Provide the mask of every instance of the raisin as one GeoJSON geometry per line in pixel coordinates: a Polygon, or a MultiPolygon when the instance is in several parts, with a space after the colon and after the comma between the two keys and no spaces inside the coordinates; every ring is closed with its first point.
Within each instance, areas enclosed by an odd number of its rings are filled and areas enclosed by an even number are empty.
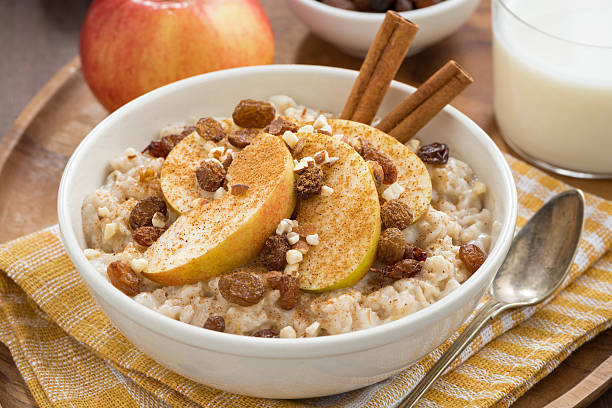
{"type": "Polygon", "coordinates": [[[338,8],[355,11],[357,10],[355,6],[352,1],[348,0],[321,0],[323,4],[338,8]]]}
{"type": "Polygon", "coordinates": [[[225,133],[221,123],[212,118],[208,117],[199,119],[195,127],[196,130],[199,135],[206,140],[209,140],[215,142],[219,142],[225,137],[225,133]]]}
{"type": "Polygon", "coordinates": [[[279,337],[279,333],[276,329],[270,328],[266,329],[263,329],[258,331],[254,333],[253,334],[254,337],[269,338],[277,338],[279,337]]]}
{"type": "Polygon", "coordinates": [[[296,180],[296,186],[298,197],[302,199],[307,199],[320,193],[323,185],[323,170],[312,162],[309,162],[309,165],[301,171],[296,180]]]}
{"type": "Polygon", "coordinates": [[[150,226],[143,226],[145,227],[140,227],[133,231],[132,234],[133,239],[139,244],[146,247],[150,246],[164,233],[164,229],[150,226]]]}
{"type": "Polygon", "coordinates": [[[201,166],[196,171],[196,176],[198,184],[204,191],[214,192],[220,187],[225,179],[226,171],[224,167],[215,161],[211,160],[206,160],[201,163],[201,166]]]}
{"type": "Polygon", "coordinates": [[[423,249],[407,243],[405,247],[404,254],[404,258],[407,259],[414,259],[421,262],[425,261],[427,259],[428,255],[427,251],[423,249]]]}
{"type": "Polygon", "coordinates": [[[421,263],[413,259],[404,259],[386,267],[383,272],[384,276],[396,280],[412,277],[421,271],[422,267],[421,263]]]}
{"type": "Polygon", "coordinates": [[[443,143],[436,143],[438,142],[425,145],[421,146],[417,152],[418,157],[425,163],[432,164],[447,164],[449,157],[449,149],[447,145],[443,143]]]}
{"type": "Polygon", "coordinates": [[[282,272],[278,271],[271,271],[266,274],[266,283],[269,288],[273,290],[280,289],[281,280],[284,275],[282,272]]]}
{"type": "Polygon", "coordinates": [[[159,212],[165,215],[167,214],[167,208],[164,200],[154,196],[152,196],[138,202],[132,210],[129,217],[128,223],[131,229],[134,231],[139,228],[145,226],[152,226],[152,219],[156,212],[159,212]]]}
{"type": "Polygon", "coordinates": [[[235,124],[244,128],[263,128],[272,122],[275,117],[275,108],[269,103],[261,101],[249,99],[247,99],[239,102],[239,103],[235,108],[232,117],[235,124]]]}
{"type": "Polygon", "coordinates": [[[374,179],[377,186],[379,186],[383,183],[384,177],[384,172],[382,167],[378,162],[370,160],[368,160],[367,163],[372,173],[374,179]]]}
{"type": "Polygon", "coordinates": [[[154,157],[161,157],[166,158],[170,152],[186,135],[171,134],[163,137],[157,141],[153,141],[149,144],[145,150],[147,152],[154,157]]]}
{"type": "Polygon", "coordinates": [[[414,9],[414,5],[412,1],[410,0],[397,0],[395,4],[395,10],[399,12],[408,11],[410,11],[414,9]]]}
{"type": "Polygon", "coordinates": [[[269,125],[264,128],[264,131],[270,134],[278,136],[283,135],[285,131],[297,132],[298,128],[297,124],[287,120],[280,117],[273,120],[269,125]]]}
{"type": "Polygon", "coordinates": [[[232,195],[244,195],[248,191],[249,187],[248,185],[242,184],[234,184],[236,185],[232,185],[230,190],[232,195]]]}
{"type": "Polygon", "coordinates": [[[278,235],[274,235],[266,239],[263,249],[260,254],[263,265],[270,270],[280,270],[284,268],[286,264],[286,253],[290,248],[290,244],[285,236],[278,235]]]}
{"type": "Polygon", "coordinates": [[[373,12],[384,12],[389,9],[393,2],[393,0],[371,0],[370,2],[370,6],[373,12]]]}
{"type": "Polygon", "coordinates": [[[378,163],[382,168],[384,176],[382,183],[388,185],[392,184],[397,180],[398,172],[397,168],[390,158],[386,155],[379,151],[375,149],[366,141],[361,148],[361,154],[366,161],[370,160],[378,163]]]}
{"type": "Polygon", "coordinates": [[[235,273],[225,274],[219,279],[218,286],[219,290],[224,298],[228,301],[243,306],[251,306],[258,303],[264,295],[265,288],[263,282],[258,276],[244,272],[233,272],[235,273]]]}
{"type": "Polygon", "coordinates": [[[413,0],[416,8],[423,8],[432,6],[439,3],[442,0],[413,0]]]}
{"type": "Polygon", "coordinates": [[[229,143],[238,148],[244,148],[252,143],[253,141],[260,132],[256,129],[248,128],[246,129],[240,129],[232,132],[228,137],[229,143]]]}
{"type": "Polygon", "coordinates": [[[114,286],[128,296],[134,296],[140,293],[141,282],[139,276],[125,263],[121,261],[114,261],[107,266],[107,274],[111,283],[114,286]]]}
{"type": "Polygon", "coordinates": [[[358,11],[371,11],[370,6],[370,4],[371,0],[352,0],[355,6],[358,11]]]}
{"type": "Polygon", "coordinates": [[[185,137],[189,135],[195,131],[196,131],[196,128],[193,126],[186,126],[183,128],[183,132],[182,130],[181,135],[185,137]]]}
{"type": "Polygon", "coordinates": [[[225,321],[223,317],[221,316],[215,315],[207,318],[206,322],[204,324],[203,328],[210,330],[221,332],[225,332],[225,321]]]}
{"type": "Polygon", "coordinates": [[[477,246],[473,244],[467,244],[461,246],[459,250],[459,257],[465,265],[467,270],[471,273],[476,272],[479,268],[486,260],[486,256],[482,250],[477,246]]]}
{"type": "Polygon", "coordinates": [[[297,304],[300,296],[299,283],[297,276],[286,274],[281,277],[279,288],[280,294],[279,303],[282,309],[286,310],[290,310],[294,308],[297,304]]]}
{"type": "Polygon", "coordinates": [[[405,239],[401,231],[396,228],[389,228],[384,231],[379,240],[377,252],[377,257],[382,263],[389,264],[395,263],[404,258],[404,254],[406,245],[405,239]]]}
{"type": "Polygon", "coordinates": [[[396,228],[403,230],[409,226],[412,221],[412,215],[406,203],[398,199],[393,199],[384,203],[380,208],[381,217],[384,228],[396,228]]]}

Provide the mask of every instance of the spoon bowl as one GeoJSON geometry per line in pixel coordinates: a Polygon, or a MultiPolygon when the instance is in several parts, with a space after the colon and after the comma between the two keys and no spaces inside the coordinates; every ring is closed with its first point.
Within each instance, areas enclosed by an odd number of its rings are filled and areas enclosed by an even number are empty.
{"type": "Polygon", "coordinates": [[[580,190],[568,190],[556,196],[543,206],[516,236],[502,265],[496,274],[489,292],[492,298],[516,307],[538,303],[550,296],[564,280],[577,250],[584,219],[584,196],[580,190]]]}

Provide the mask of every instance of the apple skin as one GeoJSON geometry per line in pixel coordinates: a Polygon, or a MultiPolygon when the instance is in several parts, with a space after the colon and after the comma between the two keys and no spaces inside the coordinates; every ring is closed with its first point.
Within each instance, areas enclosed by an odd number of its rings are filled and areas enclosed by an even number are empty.
{"type": "Polygon", "coordinates": [[[172,0],[164,1],[146,0],[95,0],[88,9],[80,34],[80,53],[84,77],[98,100],[110,111],[147,92],[174,81],[206,72],[242,66],[272,64],[274,57],[274,36],[267,17],[257,0],[172,0]]]}

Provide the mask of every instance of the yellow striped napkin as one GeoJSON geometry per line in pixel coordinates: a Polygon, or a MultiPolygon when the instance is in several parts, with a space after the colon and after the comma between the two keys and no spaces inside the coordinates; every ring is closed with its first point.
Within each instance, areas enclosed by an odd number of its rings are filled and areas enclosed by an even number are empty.
{"type": "MultiPolygon", "coordinates": [[[[41,407],[333,407],[392,407],[409,391],[448,346],[447,342],[410,368],[387,380],[364,389],[329,397],[296,401],[263,400],[226,393],[190,381],[160,366],[131,345],[111,324],[90,296],[71,263],[58,236],[57,227],[53,227],[0,246],[0,339],[9,349],[32,394],[41,407]]],[[[495,407],[508,406],[538,381],[550,372],[578,346],[612,325],[612,253],[608,251],[612,243],[612,203],[587,194],[586,226],[577,257],[562,292],[546,305],[507,312],[488,325],[420,403],[422,407],[495,407]]],[[[523,225],[544,202],[567,186],[520,161],[508,156],[517,184],[519,195],[519,226],[523,225]]]]}

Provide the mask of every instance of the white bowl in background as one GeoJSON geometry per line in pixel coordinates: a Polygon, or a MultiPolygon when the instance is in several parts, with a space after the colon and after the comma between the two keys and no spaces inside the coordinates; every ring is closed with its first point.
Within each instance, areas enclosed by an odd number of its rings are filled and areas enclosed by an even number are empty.
{"type": "MultiPolygon", "coordinates": [[[[502,154],[484,131],[467,117],[452,107],[447,107],[419,132],[418,137],[426,143],[437,141],[448,143],[452,155],[468,162],[488,188],[486,203],[500,227],[486,261],[481,268],[456,290],[427,308],[393,322],[360,331],[323,337],[294,339],[267,339],[221,333],[182,323],[153,311],[127,297],[96,271],[82,253],[85,243],[81,220],[81,204],[86,194],[102,185],[107,174],[108,160],[121,154],[129,147],[142,148],[165,126],[195,116],[229,116],[238,101],[245,98],[264,98],[276,94],[289,94],[299,103],[333,112],[340,112],[357,75],[356,71],[328,67],[297,65],[274,65],[231,69],[188,78],[147,93],[112,113],[92,130],[77,148],[66,166],[59,190],[58,209],[61,232],[69,255],[90,291],[111,321],[133,344],[161,364],[192,380],[230,392],[270,398],[300,398],[327,395],[355,389],[383,380],[415,362],[448,338],[470,314],[485,291],[508,250],[514,231],[517,207],[516,192],[511,172],[502,154]]],[[[379,113],[385,115],[415,88],[393,81],[379,113]]]]}
{"type": "MultiPolygon", "coordinates": [[[[346,10],[326,5],[316,0],[287,0],[290,9],[313,33],[336,46],[348,54],[359,57],[365,56],[384,18],[384,13],[372,13],[346,10]]],[[[481,0],[446,0],[432,6],[398,13],[419,26],[419,30],[407,55],[413,55],[448,36],[464,24],[478,6],[481,0]]]]}

